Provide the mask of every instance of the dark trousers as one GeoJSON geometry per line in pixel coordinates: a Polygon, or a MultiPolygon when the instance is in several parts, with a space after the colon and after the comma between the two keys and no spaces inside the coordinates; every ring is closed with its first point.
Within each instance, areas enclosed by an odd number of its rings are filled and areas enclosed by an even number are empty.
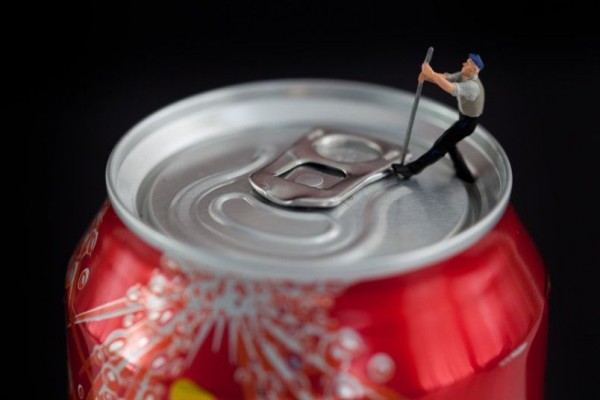
{"type": "Polygon", "coordinates": [[[478,117],[469,117],[459,113],[459,120],[452,125],[440,136],[429,150],[416,160],[406,165],[414,174],[420,173],[423,169],[437,161],[448,153],[453,161],[456,170],[458,174],[471,174],[462,156],[455,145],[474,131],[477,125],[478,117]]]}

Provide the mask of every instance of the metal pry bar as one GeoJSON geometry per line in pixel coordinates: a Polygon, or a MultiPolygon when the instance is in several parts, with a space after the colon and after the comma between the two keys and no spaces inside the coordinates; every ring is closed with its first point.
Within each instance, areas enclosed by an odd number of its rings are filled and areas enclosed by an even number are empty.
{"type": "MultiPolygon", "coordinates": [[[[416,113],[422,90],[423,82],[419,82],[418,85],[410,116],[408,125],[404,140],[400,161],[400,164],[404,164],[409,142],[416,113]]],[[[433,47],[429,47],[425,58],[424,63],[428,63],[431,61],[434,49],[433,47]]]]}

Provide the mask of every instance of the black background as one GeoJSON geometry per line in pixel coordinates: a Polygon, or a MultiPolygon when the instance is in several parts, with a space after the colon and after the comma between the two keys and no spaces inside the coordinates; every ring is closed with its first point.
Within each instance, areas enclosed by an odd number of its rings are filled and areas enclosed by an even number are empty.
{"type": "MultiPolygon", "coordinates": [[[[34,191],[27,196],[29,242],[36,242],[33,271],[40,286],[33,297],[29,344],[32,372],[41,398],[66,399],[66,358],[63,301],[63,280],[68,259],[79,238],[106,196],[104,170],[109,153],[120,137],[137,122],[162,107],[193,94],[237,83],[278,78],[331,78],[364,81],[414,91],[419,68],[428,46],[436,47],[432,65],[438,71],[457,71],[469,51],[479,52],[487,65],[481,76],[486,88],[486,110],[479,122],[501,142],[512,164],[514,185],[511,201],[540,250],[552,279],[551,316],[546,385],[548,400],[600,398],[598,378],[600,352],[598,258],[598,187],[599,128],[600,48],[591,34],[594,27],[587,15],[558,9],[552,16],[533,8],[526,14],[497,12],[495,24],[479,22],[490,18],[490,13],[468,18],[461,14],[437,16],[426,10],[413,11],[373,3],[359,7],[282,1],[265,7],[227,3],[178,9],[131,3],[111,10],[100,5],[40,10],[22,29],[32,28],[35,40],[23,47],[27,66],[23,102],[26,110],[28,179],[34,191]],[[572,21],[576,28],[564,28],[572,21]]],[[[423,95],[455,107],[455,100],[433,85],[425,85],[423,95]]]]}

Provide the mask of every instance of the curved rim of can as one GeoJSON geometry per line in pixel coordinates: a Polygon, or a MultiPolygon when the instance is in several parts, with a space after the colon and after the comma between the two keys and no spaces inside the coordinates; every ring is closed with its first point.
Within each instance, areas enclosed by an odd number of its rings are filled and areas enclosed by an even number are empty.
{"type": "MultiPolygon", "coordinates": [[[[373,279],[402,274],[433,265],[461,252],[473,244],[493,228],[500,219],[509,204],[513,180],[510,164],[506,153],[494,137],[480,125],[476,129],[475,134],[496,152],[501,161],[501,174],[505,179],[501,196],[491,210],[476,223],[455,235],[433,244],[398,254],[384,255],[357,261],[342,259],[332,263],[331,259],[323,260],[292,260],[280,258],[237,255],[182,242],[155,229],[140,219],[138,215],[130,211],[124,200],[119,197],[116,185],[119,163],[134,146],[144,138],[144,134],[163,121],[183,112],[191,107],[239,97],[241,92],[251,92],[258,89],[280,89],[299,84],[313,86],[325,85],[356,89],[373,94],[385,92],[391,95],[415,96],[414,94],[400,89],[366,82],[332,79],[278,79],[237,84],[219,88],[188,97],[161,108],[136,124],[117,142],[108,159],[105,175],[108,197],[116,213],[125,225],[145,241],[168,256],[181,262],[197,264],[220,273],[232,273],[270,278],[306,280],[329,279],[347,281],[373,279]],[[281,264],[286,264],[286,268],[281,268],[281,264]]],[[[449,121],[456,120],[456,112],[446,105],[427,98],[421,98],[421,105],[449,121]]]]}

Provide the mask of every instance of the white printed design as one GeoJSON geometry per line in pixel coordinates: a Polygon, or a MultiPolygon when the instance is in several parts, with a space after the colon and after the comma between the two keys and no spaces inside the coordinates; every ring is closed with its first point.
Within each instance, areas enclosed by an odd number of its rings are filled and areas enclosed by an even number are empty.
{"type": "MultiPolygon", "coordinates": [[[[105,201],[83,237],[73,255],[67,272],[66,287],[67,291],[72,290],[76,288],[80,290],[84,287],[89,277],[89,269],[85,268],[81,268],[81,263],[84,258],[91,255],[97,243],[99,234],[98,229],[109,207],[109,202],[105,201]],[[77,278],[78,282],[74,282],[77,278]]],[[[73,299],[72,293],[68,293],[68,299],[73,299]]]]}
{"type": "Polygon", "coordinates": [[[86,364],[92,363],[97,374],[92,379],[87,399],[126,399],[143,400],[167,398],[168,385],[190,365],[200,349],[216,352],[226,345],[230,363],[236,366],[235,379],[247,399],[282,399],[286,398],[309,399],[379,399],[400,398],[396,394],[380,385],[388,381],[394,374],[395,365],[389,356],[378,352],[369,359],[365,373],[355,374],[351,368],[353,359],[366,351],[362,338],[352,329],[342,327],[328,315],[334,299],[344,288],[337,283],[310,283],[250,281],[231,276],[219,277],[163,260],[162,268],[155,270],[147,284],[132,286],[123,298],[76,315],[73,323],[78,324],[118,317],[122,319],[122,327],[111,332],[103,343],[95,347],[86,364]]]}
{"type": "MultiPolygon", "coordinates": [[[[71,317],[75,312],[75,302],[76,296],[75,292],[83,289],[86,285],[90,276],[90,270],[87,266],[83,265],[85,259],[90,257],[97,244],[99,235],[99,227],[110,205],[109,201],[105,201],[84,235],[72,256],[67,271],[66,281],[65,285],[67,305],[66,306],[69,317],[68,328],[73,329],[71,317]]],[[[75,349],[68,349],[77,353],[83,363],[86,363],[83,354],[83,345],[77,336],[75,336],[74,343],[75,349]]],[[[71,378],[71,394],[77,393],[78,398],[83,399],[85,395],[82,385],[78,385],[76,390],[73,386],[75,382],[71,378]]]]}

